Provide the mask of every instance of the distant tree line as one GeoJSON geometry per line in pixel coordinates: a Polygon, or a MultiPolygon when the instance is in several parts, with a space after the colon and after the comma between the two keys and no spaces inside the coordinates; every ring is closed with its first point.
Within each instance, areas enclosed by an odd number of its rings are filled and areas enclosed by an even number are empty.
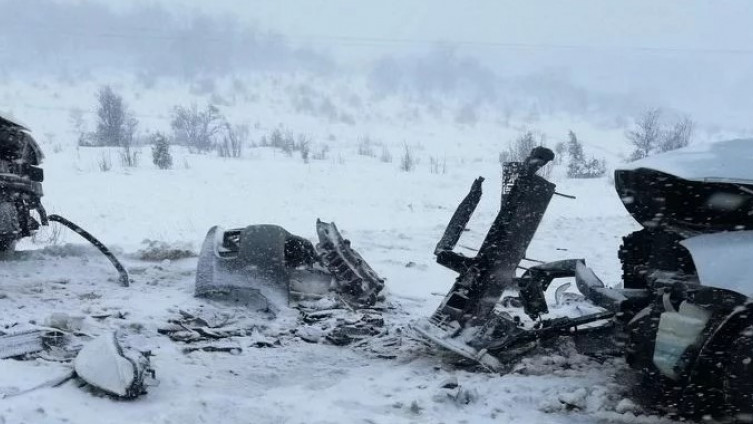
{"type": "MultiPolygon", "coordinates": [[[[190,106],[175,106],[172,111],[170,124],[172,132],[170,137],[160,133],[153,134],[145,140],[137,140],[137,130],[139,123],[128,107],[121,95],[117,93],[109,86],[102,86],[96,94],[96,124],[94,130],[90,132],[84,131],[80,116],[73,118],[78,121],[76,125],[79,130],[79,146],[104,146],[120,148],[120,158],[123,166],[134,167],[138,165],[140,152],[137,147],[142,144],[151,144],[153,163],[161,169],[169,169],[174,164],[169,150],[171,144],[186,146],[191,152],[206,153],[215,150],[220,157],[241,158],[243,147],[246,143],[249,132],[247,126],[230,124],[216,106],[209,104],[203,109],[194,104],[190,106]]],[[[109,165],[103,168],[109,169],[109,165]]]]}

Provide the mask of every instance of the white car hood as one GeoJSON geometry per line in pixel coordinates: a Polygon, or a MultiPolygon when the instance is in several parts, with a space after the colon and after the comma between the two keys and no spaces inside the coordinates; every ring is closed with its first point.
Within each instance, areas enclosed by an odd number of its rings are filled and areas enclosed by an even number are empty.
{"type": "Polygon", "coordinates": [[[753,231],[735,231],[700,235],[684,240],[680,243],[689,251],[696,267],[701,284],[707,286],[731,290],[749,297],[753,297],[753,231]]]}
{"type": "Polygon", "coordinates": [[[753,184],[753,139],[736,139],[725,141],[701,144],[696,144],[677,150],[652,156],[637,161],[622,165],[618,170],[636,170],[640,168],[647,168],[673,175],[686,180],[705,182],[722,182],[748,184],[753,184]]]}

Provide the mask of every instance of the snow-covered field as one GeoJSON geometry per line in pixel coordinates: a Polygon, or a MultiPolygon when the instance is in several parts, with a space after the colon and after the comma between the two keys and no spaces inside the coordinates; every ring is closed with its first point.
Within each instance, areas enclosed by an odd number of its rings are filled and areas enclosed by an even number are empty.
{"type": "MultiPolygon", "coordinates": [[[[620,358],[602,362],[578,355],[566,346],[527,357],[504,376],[458,368],[451,356],[411,338],[410,321],[430,315],[453,282],[454,274],[434,263],[432,251],[455,208],[476,176],[486,176],[485,195],[460,246],[477,247],[497,212],[500,172],[497,154],[524,128],[542,131],[553,144],[573,129],[582,137],[587,150],[615,166],[625,152],[622,128],[607,129],[561,117],[544,118],[534,123],[500,123],[491,113],[471,126],[440,116],[405,117],[407,107],[359,94],[360,102],[342,102],[355,124],[338,122],[298,111],[288,103],[291,84],[252,95],[222,109],[235,121],[248,117],[253,139],[280,124],[313,137],[315,143],[331,147],[325,159],[306,162],[268,147],[246,147],[242,159],[222,159],[213,154],[199,155],[175,149],[175,169],[163,171],[152,166],[148,145],[137,168],[121,168],[114,149],[77,147],[66,116],[71,107],[92,109],[96,85],[48,86],[7,85],[0,93],[4,105],[14,104],[13,114],[31,127],[47,153],[44,205],[80,224],[115,250],[129,268],[134,283],[128,288],[118,287],[114,269],[72,232],[43,229],[36,241],[25,241],[15,258],[0,263],[0,324],[43,322],[53,311],[84,317],[84,331],[93,334],[120,327],[141,335],[152,348],[159,385],[132,402],[91,395],[73,383],[0,400],[0,423],[469,423],[662,422],[666,419],[642,413],[626,398],[630,375],[620,358]],[[265,336],[279,341],[279,347],[256,348],[252,340],[237,340],[241,353],[205,352],[182,353],[183,346],[156,332],[180,311],[219,306],[192,297],[196,258],[154,262],[138,259],[145,240],[157,240],[198,251],[207,229],[216,224],[229,228],[260,223],[277,223],[296,234],[314,239],[316,218],[334,221],[368,262],[387,282],[387,299],[395,308],[385,314],[386,325],[399,343],[394,349],[376,346],[353,348],[307,343],[288,332],[293,317],[258,324],[265,336]],[[393,162],[357,154],[357,137],[368,134],[391,151],[393,162]],[[397,169],[404,143],[412,147],[419,161],[413,173],[397,169]],[[114,169],[101,173],[97,163],[105,155],[110,155],[114,169]],[[442,158],[444,172],[430,173],[430,157],[442,158]],[[454,378],[459,386],[443,388],[454,378]]],[[[592,180],[568,180],[561,165],[551,175],[560,192],[576,196],[576,201],[556,196],[526,256],[541,260],[581,257],[608,283],[619,284],[618,248],[621,237],[638,227],[621,206],[608,177],[592,180]]],[[[145,114],[141,124],[155,130],[167,130],[170,106],[199,98],[173,87],[128,90],[125,82],[120,86],[135,112],[145,114]]],[[[37,359],[0,361],[0,392],[13,393],[64,373],[69,364],[37,359]]],[[[348,99],[353,94],[325,88],[348,99]]]]}

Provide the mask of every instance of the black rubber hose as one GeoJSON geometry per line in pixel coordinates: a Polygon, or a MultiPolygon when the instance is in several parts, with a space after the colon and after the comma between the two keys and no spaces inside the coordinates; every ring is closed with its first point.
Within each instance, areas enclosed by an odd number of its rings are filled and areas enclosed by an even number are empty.
{"type": "Polygon", "coordinates": [[[122,287],[127,287],[130,285],[130,281],[128,273],[124,267],[109,249],[97,239],[79,226],[57,214],[53,214],[48,216],[49,221],[57,222],[67,227],[78,234],[96,247],[101,253],[105,255],[114,266],[120,275],[119,281],[122,287]]]}

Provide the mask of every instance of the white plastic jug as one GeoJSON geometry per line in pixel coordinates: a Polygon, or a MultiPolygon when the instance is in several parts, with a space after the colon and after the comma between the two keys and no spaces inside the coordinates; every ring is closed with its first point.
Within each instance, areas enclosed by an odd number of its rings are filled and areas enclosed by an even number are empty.
{"type": "Polygon", "coordinates": [[[680,377],[675,368],[686,349],[696,343],[707,323],[711,314],[707,311],[686,301],[682,302],[677,312],[669,301],[669,297],[667,293],[664,297],[665,312],[661,314],[656,340],[653,361],[656,366],[665,376],[675,380],[680,377]]]}

